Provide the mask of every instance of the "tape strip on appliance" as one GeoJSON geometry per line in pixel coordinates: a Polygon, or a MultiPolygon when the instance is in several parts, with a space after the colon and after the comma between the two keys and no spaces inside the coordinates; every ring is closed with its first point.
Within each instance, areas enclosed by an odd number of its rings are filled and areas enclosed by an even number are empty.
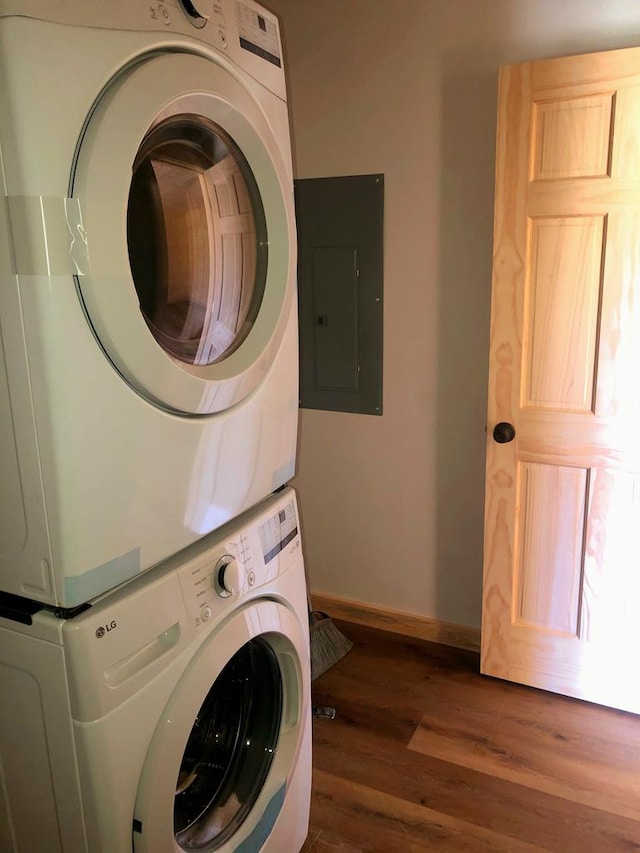
{"type": "Polygon", "coordinates": [[[140,548],[136,547],[130,551],[115,558],[78,576],[67,576],[64,580],[65,586],[64,590],[65,606],[72,607],[87,602],[106,591],[136,576],[141,571],[140,548]]]}
{"type": "Polygon", "coordinates": [[[79,199],[42,196],[8,196],[7,201],[13,247],[14,273],[20,275],[87,275],[90,270],[88,245],[79,199]]]}

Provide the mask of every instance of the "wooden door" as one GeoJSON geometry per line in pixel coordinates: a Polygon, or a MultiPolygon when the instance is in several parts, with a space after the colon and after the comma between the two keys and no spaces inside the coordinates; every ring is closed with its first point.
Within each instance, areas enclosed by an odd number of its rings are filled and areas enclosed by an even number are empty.
{"type": "Polygon", "coordinates": [[[500,70],[487,454],[482,649],[482,672],[640,713],[640,674],[635,653],[640,646],[640,172],[640,48],[529,63],[500,70]],[[516,432],[515,440],[499,444],[492,435],[498,422],[512,423],[516,432]]]}

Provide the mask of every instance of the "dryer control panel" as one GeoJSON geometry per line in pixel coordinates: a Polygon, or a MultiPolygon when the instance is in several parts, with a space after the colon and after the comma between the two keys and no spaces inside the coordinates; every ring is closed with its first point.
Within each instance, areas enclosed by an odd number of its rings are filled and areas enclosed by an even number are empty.
{"type": "Polygon", "coordinates": [[[151,49],[164,49],[165,34],[180,35],[213,48],[283,100],[286,100],[282,45],[277,17],[254,0],[109,0],[89,0],[46,3],[41,0],[0,0],[0,17],[12,17],[29,18],[39,22],[61,24],[76,28],[105,29],[145,33],[161,37],[157,44],[150,43],[151,49]]]}

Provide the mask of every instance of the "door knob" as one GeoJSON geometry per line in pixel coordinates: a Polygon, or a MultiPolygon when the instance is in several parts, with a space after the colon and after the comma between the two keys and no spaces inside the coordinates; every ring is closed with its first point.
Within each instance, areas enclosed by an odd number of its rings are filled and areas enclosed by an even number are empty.
{"type": "Polygon", "coordinates": [[[493,438],[498,443],[509,443],[515,438],[516,432],[514,427],[511,423],[505,422],[499,422],[495,427],[493,431],[493,438]]]}

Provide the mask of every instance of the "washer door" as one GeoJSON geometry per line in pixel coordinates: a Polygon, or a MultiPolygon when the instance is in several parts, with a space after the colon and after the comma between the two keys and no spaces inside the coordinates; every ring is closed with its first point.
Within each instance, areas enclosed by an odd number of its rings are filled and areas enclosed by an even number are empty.
{"type": "Polygon", "coordinates": [[[88,265],[77,277],[80,294],[95,334],[113,365],[137,392],[162,408],[182,414],[210,414],[237,404],[257,387],[271,364],[281,339],[294,292],[295,240],[291,179],[270,126],[257,102],[231,72],[209,59],[189,54],[169,53],[152,56],[129,67],[110,83],[94,107],[79,146],[70,194],[79,199],[88,250],[88,265]]]}
{"type": "Polygon", "coordinates": [[[179,682],[155,732],[143,770],[135,809],[134,842],[135,853],[157,853],[161,851],[223,851],[260,849],[275,825],[286,794],[288,778],[300,754],[303,722],[310,711],[308,661],[308,645],[298,622],[289,610],[275,602],[262,602],[247,606],[210,637],[179,682]]]}

